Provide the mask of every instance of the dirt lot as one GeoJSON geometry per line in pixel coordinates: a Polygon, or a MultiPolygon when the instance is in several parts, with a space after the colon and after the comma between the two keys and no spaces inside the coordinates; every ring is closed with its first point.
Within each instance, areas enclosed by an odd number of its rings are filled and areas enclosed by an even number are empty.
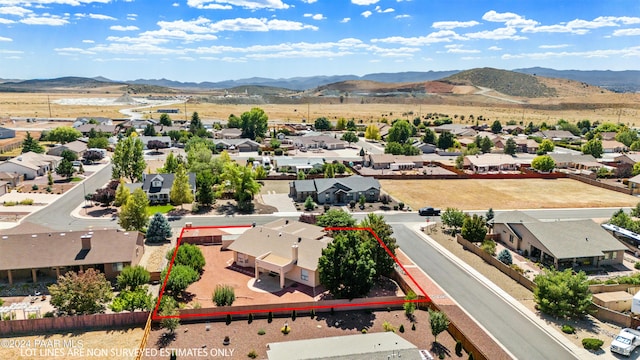
{"type": "Polygon", "coordinates": [[[496,209],[578,208],[585,207],[625,207],[634,206],[640,201],[636,197],[600,188],[569,179],[550,179],[482,180],[382,180],[381,184],[384,191],[415,209],[425,206],[430,206],[444,208],[453,207],[463,210],[496,209]]]}
{"type": "Polygon", "coordinates": [[[105,360],[118,359],[135,359],[135,352],[139,347],[144,332],[144,328],[131,328],[129,329],[110,329],[105,331],[73,332],[62,334],[54,334],[48,333],[35,335],[11,337],[2,339],[3,343],[0,347],[0,359],[40,359],[44,360],[63,359],[101,359],[105,360]],[[22,349],[9,346],[4,346],[5,342],[9,345],[13,344],[22,345],[22,349]]]}

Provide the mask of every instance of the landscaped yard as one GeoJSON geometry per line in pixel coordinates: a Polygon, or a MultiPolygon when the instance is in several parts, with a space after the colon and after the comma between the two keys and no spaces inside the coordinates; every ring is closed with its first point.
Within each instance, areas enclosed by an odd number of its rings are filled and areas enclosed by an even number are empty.
{"type": "Polygon", "coordinates": [[[477,180],[381,180],[382,189],[398,200],[404,202],[414,209],[426,206],[430,206],[442,208],[453,207],[463,210],[500,209],[574,208],[595,207],[626,207],[635,206],[640,200],[636,197],[600,188],[569,179],[535,179],[477,180]]]}
{"type": "Polygon", "coordinates": [[[170,204],[166,204],[164,205],[158,205],[148,206],[146,210],[148,215],[151,216],[158,212],[162,214],[166,214],[175,208],[174,207],[174,206],[170,204]]]}

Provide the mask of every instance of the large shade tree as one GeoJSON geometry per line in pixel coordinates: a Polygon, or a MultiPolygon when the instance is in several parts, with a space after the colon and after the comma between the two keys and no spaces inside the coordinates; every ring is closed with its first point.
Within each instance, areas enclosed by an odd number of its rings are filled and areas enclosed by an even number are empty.
{"type": "Polygon", "coordinates": [[[127,199],[126,203],[122,207],[118,219],[120,226],[126,230],[134,230],[141,231],[147,226],[149,219],[146,210],[149,204],[149,202],[146,193],[141,188],[137,188],[127,199]]]}
{"type": "Polygon", "coordinates": [[[536,287],[534,290],[534,299],[540,310],[545,313],[558,317],[566,318],[575,317],[581,317],[588,314],[591,304],[592,295],[590,291],[587,277],[585,273],[581,271],[575,275],[571,269],[567,269],[563,271],[546,270],[541,274],[537,275],[534,280],[536,287]]]}
{"type": "Polygon", "coordinates": [[[113,295],[110,284],[102,273],[92,268],[90,268],[82,272],[77,272],[71,271],[58,278],[58,282],[48,287],[49,292],[51,295],[51,305],[55,307],[60,313],[67,315],[78,315],[99,313],[104,312],[106,303],[112,299],[113,295]]]}
{"type": "Polygon", "coordinates": [[[133,182],[139,181],[142,177],[146,164],[143,154],[143,143],[138,137],[126,137],[117,143],[112,159],[113,168],[112,169],[112,178],[117,179],[122,178],[126,178],[133,182]]]}
{"type": "Polygon", "coordinates": [[[242,137],[247,138],[254,140],[258,137],[264,138],[267,130],[268,117],[264,111],[260,108],[252,108],[251,110],[242,114],[240,118],[241,119],[242,137]]]}

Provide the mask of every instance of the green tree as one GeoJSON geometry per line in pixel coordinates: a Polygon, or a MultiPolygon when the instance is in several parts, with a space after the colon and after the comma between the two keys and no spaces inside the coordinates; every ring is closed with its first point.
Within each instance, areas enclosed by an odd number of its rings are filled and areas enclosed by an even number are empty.
{"type": "Polygon", "coordinates": [[[61,126],[55,128],[47,133],[47,140],[54,142],[58,142],[62,144],[74,141],[81,137],[82,137],[82,133],[76,129],[68,126],[61,126]]]}
{"type": "Polygon", "coordinates": [[[211,171],[202,171],[196,175],[196,189],[197,187],[196,199],[199,204],[204,206],[208,206],[212,205],[215,201],[215,195],[213,187],[215,183],[214,178],[211,171]]]}
{"type": "Polygon", "coordinates": [[[396,142],[401,144],[405,144],[410,138],[412,134],[412,130],[413,126],[407,121],[403,120],[399,120],[394,123],[389,130],[388,136],[387,138],[389,142],[396,142]]]}
{"type": "Polygon", "coordinates": [[[567,269],[563,271],[546,270],[541,274],[537,275],[534,280],[536,287],[534,290],[534,299],[540,311],[553,316],[564,318],[581,317],[589,313],[592,296],[586,274],[582,271],[576,274],[573,273],[572,269],[567,269]]]}
{"type": "Polygon", "coordinates": [[[189,176],[186,171],[183,165],[179,163],[175,176],[174,181],[170,190],[170,197],[172,204],[176,205],[180,205],[182,209],[184,203],[189,204],[193,202],[194,198],[193,194],[193,190],[189,182],[189,176]]]}
{"type": "Polygon", "coordinates": [[[517,146],[516,142],[512,139],[514,138],[510,138],[506,141],[504,149],[504,153],[510,155],[514,155],[516,154],[517,146]]]}
{"type": "Polygon", "coordinates": [[[331,130],[332,126],[331,122],[325,117],[321,117],[317,119],[316,119],[314,123],[314,128],[321,131],[324,130],[331,130]]]}
{"type": "Polygon", "coordinates": [[[554,142],[548,139],[543,139],[538,148],[538,153],[542,155],[553,151],[555,147],[554,142]]]}
{"type": "Polygon", "coordinates": [[[310,211],[314,209],[315,208],[315,204],[312,197],[310,196],[308,196],[305,201],[304,206],[304,207],[306,211],[310,211]]]}
{"type": "Polygon", "coordinates": [[[152,296],[145,287],[141,288],[138,288],[134,290],[123,290],[114,298],[112,303],[110,306],[111,310],[117,313],[123,311],[128,311],[132,312],[137,310],[148,311],[152,309],[153,305],[152,296]]]}
{"type": "Polygon", "coordinates": [[[437,147],[441,149],[446,150],[452,147],[453,147],[455,138],[453,134],[450,132],[444,132],[438,137],[437,146],[437,147]]]}
{"type": "Polygon", "coordinates": [[[165,126],[172,126],[172,121],[169,115],[165,113],[162,113],[160,116],[159,121],[160,125],[165,126]]]}
{"type": "Polygon", "coordinates": [[[162,296],[161,300],[160,309],[160,314],[163,318],[160,323],[160,326],[165,329],[169,330],[172,335],[179,325],[179,320],[177,308],[177,302],[172,297],[168,296],[162,296]]]}
{"type": "Polygon", "coordinates": [[[480,242],[484,241],[487,231],[486,223],[485,219],[481,216],[475,214],[472,216],[465,216],[461,230],[461,236],[465,239],[471,242],[480,242]]]}
{"type": "Polygon", "coordinates": [[[513,259],[510,251],[506,249],[504,249],[498,254],[497,258],[498,260],[507,265],[511,265],[513,261],[513,259]]]}
{"type": "Polygon", "coordinates": [[[231,306],[235,300],[235,295],[233,287],[229,285],[218,284],[215,288],[213,296],[213,302],[218,306],[231,306]]]}
{"type": "Polygon", "coordinates": [[[139,265],[135,266],[125,266],[121,272],[117,277],[117,282],[119,290],[129,290],[134,291],[140,287],[144,285],[149,283],[150,279],[150,273],[143,267],[139,265]]]}
{"type": "Polygon", "coordinates": [[[494,210],[491,208],[489,208],[485,215],[487,223],[491,223],[495,216],[494,210]]]}
{"type": "Polygon", "coordinates": [[[248,138],[254,140],[258,137],[263,138],[267,131],[268,117],[264,111],[260,108],[252,108],[249,112],[245,112],[241,115],[242,133],[242,138],[248,138]]]}
{"type": "Polygon", "coordinates": [[[267,172],[264,167],[264,166],[259,165],[261,166],[257,166],[254,171],[255,173],[255,178],[258,180],[263,180],[267,178],[267,172]]]}
{"type": "Polygon", "coordinates": [[[346,130],[351,131],[357,131],[357,127],[353,118],[347,121],[346,130]]]}
{"type": "Polygon", "coordinates": [[[158,243],[163,242],[170,238],[173,235],[171,227],[166,217],[162,214],[158,212],[154,214],[150,221],[148,229],[146,234],[146,238],[147,242],[152,243],[158,243]]]}
{"type": "Polygon", "coordinates": [[[637,203],[635,207],[631,209],[631,213],[630,211],[631,216],[636,217],[636,218],[640,217],[640,202],[638,203],[637,203]]]}
{"type": "Polygon", "coordinates": [[[47,180],[48,186],[52,186],[54,183],[54,182],[51,170],[50,169],[47,173],[47,180]]]}
{"type": "Polygon", "coordinates": [[[91,149],[105,149],[109,147],[109,141],[107,137],[96,137],[94,138],[90,138],[87,143],[87,147],[91,149]]]}
{"type": "Polygon", "coordinates": [[[464,223],[465,218],[465,214],[461,210],[454,208],[448,208],[441,214],[441,220],[443,224],[449,227],[454,229],[457,233],[457,229],[462,227],[464,223]]]}
{"type": "Polygon", "coordinates": [[[437,336],[448,328],[450,322],[445,313],[438,311],[436,311],[429,309],[429,312],[431,332],[434,337],[434,342],[438,343],[437,342],[437,336]]]}
{"type": "Polygon", "coordinates": [[[640,162],[638,162],[634,164],[632,170],[632,175],[635,176],[639,174],[640,174],[640,162]]]}
{"type": "Polygon", "coordinates": [[[594,138],[590,140],[587,143],[582,146],[582,152],[585,154],[589,154],[596,158],[600,158],[601,157],[603,153],[603,149],[602,142],[599,138],[594,138]]]}
{"type": "MultiPolygon", "coordinates": [[[[345,130],[347,125],[347,120],[344,118],[342,117],[338,119],[336,125],[336,130],[339,131],[343,131],[345,130]]],[[[346,139],[345,141],[347,141],[346,139]]]]}
{"type": "Polygon", "coordinates": [[[60,156],[70,162],[76,161],[78,158],[76,153],[71,151],[67,149],[66,149],[64,150],[63,150],[60,156]]]}
{"type": "Polygon", "coordinates": [[[126,137],[117,143],[112,159],[112,179],[126,178],[133,182],[139,181],[142,177],[146,164],[143,154],[143,143],[138,137],[126,137]]]}
{"type": "Polygon", "coordinates": [[[251,200],[253,199],[254,195],[258,193],[261,185],[256,180],[254,171],[249,167],[241,166],[234,162],[229,161],[224,164],[221,176],[223,186],[222,187],[222,191],[230,191],[234,193],[234,198],[237,202],[239,211],[250,211],[252,208],[251,200]]]}
{"type": "Polygon", "coordinates": [[[492,133],[497,134],[502,132],[502,126],[499,120],[495,120],[492,125],[491,128],[492,133]]]}
{"type": "MultiPolygon", "coordinates": [[[[184,292],[188,286],[198,280],[199,276],[198,272],[189,266],[184,265],[174,264],[171,269],[165,288],[170,291],[173,295],[178,296],[184,292]]],[[[166,274],[166,268],[161,274],[161,278],[165,278],[166,274]]]]}
{"type": "Polygon", "coordinates": [[[102,273],[92,268],[90,268],[82,272],[77,272],[71,271],[58,278],[57,284],[50,285],[48,289],[51,296],[51,305],[55,307],[60,313],[67,315],[77,315],[92,314],[104,312],[106,303],[112,299],[113,295],[110,284],[102,273]]]}
{"type": "Polygon", "coordinates": [[[65,177],[69,180],[73,175],[75,173],[75,169],[70,161],[66,160],[67,159],[62,159],[59,164],[57,168],[55,170],[58,175],[65,177]]]}
{"type": "Polygon", "coordinates": [[[301,170],[299,170],[297,174],[297,180],[305,180],[306,178],[306,174],[301,170]]]}
{"type": "Polygon", "coordinates": [[[126,185],[123,179],[120,179],[120,182],[117,188],[115,193],[115,197],[114,206],[119,207],[126,203],[126,202],[131,195],[129,188],[126,185]]]}
{"type": "Polygon", "coordinates": [[[431,144],[435,145],[437,140],[437,137],[435,132],[431,129],[427,128],[426,130],[425,128],[425,133],[422,139],[423,142],[427,144],[431,144]]]}
{"type": "MultiPolygon", "coordinates": [[[[610,224],[629,230],[637,233],[640,227],[638,222],[634,221],[630,216],[621,209],[620,209],[614,213],[608,222],[610,224]]],[[[634,214],[633,209],[631,214],[634,214]]],[[[632,215],[635,216],[637,215],[632,215]]]]}
{"type": "Polygon", "coordinates": [[[326,178],[334,178],[335,176],[334,168],[333,164],[329,163],[328,163],[323,167],[325,167],[324,176],[326,178]]]}
{"type": "Polygon", "coordinates": [[[356,143],[359,141],[358,137],[355,133],[351,131],[348,131],[344,133],[341,139],[349,144],[350,147],[351,143],[356,143]]]}
{"type": "Polygon", "coordinates": [[[551,156],[547,155],[541,155],[536,157],[532,160],[531,167],[536,170],[543,172],[552,172],[555,167],[555,162],[551,156]]]}
{"type": "Polygon", "coordinates": [[[189,132],[193,135],[200,136],[204,130],[206,131],[202,122],[199,116],[198,112],[194,112],[192,115],[189,127],[189,132]]]}
{"type": "Polygon", "coordinates": [[[333,209],[326,211],[323,215],[318,216],[316,225],[323,227],[352,227],[355,225],[356,221],[351,214],[339,209],[333,209]]]}
{"type": "Polygon", "coordinates": [[[242,126],[242,120],[237,116],[233,114],[230,114],[228,118],[227,127],[230,128],[241,128],[242,126]]]}
{"type": "Polygon", "coordinates": [[[490,152],[493,145],[492,141],[487,137],[486,136],[482,138],[480,148],[483,153],[487,153],[490,152]]]}
{"type": "Polygon", "coordinates": [[[153,124],[147,124],[144,130],[143,131],[143,135],[146,136],[157,136],[157,133],[153,124]]]}
{"type": "Polygon", "coordinates": [[[44,148],[40,145],[38,141],[32,137],[29,131],[27,131],[26,136],[22,143],[22,153],[32,152],[37,153],[44,153],[44,148]]]}
{"type": "Polygon", "coordinates": [[[415,300],[417,299],[417,295],[411,290],[409,290],[405,297],[405,301],[406,301],[403,305],[403,307],[405,311],[405,315],[409,317],[411,317],[415,311],[416,307],[416,303],[414,302],[409,301],[411,300],[415,300]]]}
{"type": "Polygon", "coordinates": [[[149,219],[146,212],[146,209],[149,203],[147,196],[141,188],[137,188],[122,206],[118,219],[119,225],[126,230],[135,230],[140,231],[147,226],[149,219]]]}
{"type": "Polygon", "coordinates": [[[381,139],[379,128],[375,125],[371,124],[366,127],[365,132],[365,139],[373,141],[377,141],[381,139]]]}
{"type": "Polygon", "coordinates": [[[363,228],[370,228],[378,237],[381,240],[382,244],[368,231],[360,231],[363,240],[369,244],[371,250],[372,258],[375,264],[376,276],[383,276],[390,277],[394,270],[395,262],[394,257],[398,246],[395,237],[393,237],[393,229],[385,221],[383,215],[378,215],[370,212],[362,221],[359,226],[363,228]]]}
{"type": "Polygon", "coordinates": [[[626,145],[627,146],[631,146],[631,144],[638,140],[638,135],[636,131],[626,128],[622,131],[616,134],[615,139],[620,142],[626,145]]]}
{"type": "Polygon", "coordinates": [[[159,173],[176,173],[179,164],[178,159],[174,156],[173,152],[170,152],[167,156],[163,167],[158,170],[159,173]]]}
{"type": "Polygon", "coordinates": [[[375,264],[372,258],[371,250],[368,244],[360,239],[356,232],[341,232],[336,235],[331,243],[323,250],[318,262],[318,267],[320,282],[337,298],[344,298],[351,299],[367,295],[373,286],[376,274],[375,269],[375,264]]]}
{"type": "Polygon", "coordinates": [[[385,154],[400,155],[402,155],[404,151],[402,144],[401,144],[397,142],[388,142],[386,145],[384,150],[385,154]]]}
{"type": "MultiPolygon", "coordinates": [[[[201,273],[206,263],[204,256],[198,246],[186,243],[181,244],[175,257],[174,265],[184,265],[190,267],[196,271],[197,273],[201,273]]],[[[175,249],[168,251],[166,256],[167,260],[172,260],[175,249]]]]}

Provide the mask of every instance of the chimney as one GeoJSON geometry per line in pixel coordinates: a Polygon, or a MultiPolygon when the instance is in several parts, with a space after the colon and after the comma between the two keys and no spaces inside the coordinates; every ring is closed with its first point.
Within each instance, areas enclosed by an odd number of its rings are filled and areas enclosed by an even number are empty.
{"type": "Polygon", "coordinates": [[[185,228],[192,228],[192,222],[186,222],[185,224],[185,228]]]}
{"type": "Polygon", "coordinates": [[[91,248],[91,241],[92,235],[90,234],[86,234],[81,236],[81,242],[82,250],[90,250],[91,248]]]}
{"type": "Polygon", "coordinates": [[[298,258],[298,246],[297,244],[293,244],[291,248],[292,252],[292,261],[297,262],[298,258]]]}

